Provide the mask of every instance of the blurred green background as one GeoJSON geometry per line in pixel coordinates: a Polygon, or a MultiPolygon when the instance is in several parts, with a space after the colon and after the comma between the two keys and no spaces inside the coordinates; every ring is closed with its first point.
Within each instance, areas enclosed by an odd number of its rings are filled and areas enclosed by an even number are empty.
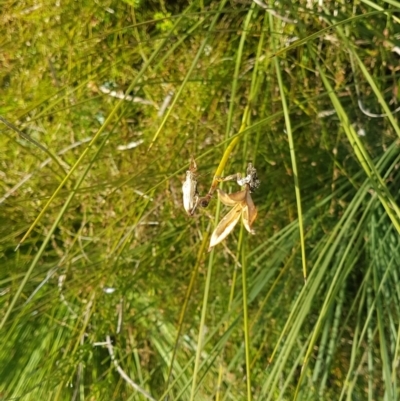
{"type": "MultiPolygon", "coordinates": [[[[244,0],[2,1],[0,9],[0,137],[0,304],[1,311],[0,392],[1,400],[362,400],[399,400],[400,302],[399,211],[400,165],[398,112],[400,72],[400,2],[389,0],[268,2],[244,0]],[[206,194],[215,175],[245,173],[249,161],[256,167],[262,185],[252,196],[258,211],[253,237],[239,224],[226,240],[207,253],[210,234],[229,209],[214,199],[189,218],[183,209],[181,188],[191,155],[197,160],[200,195],[206,194]]],[[[221,185],[227,193],[241,190],[234,181],[221,185]]]]}

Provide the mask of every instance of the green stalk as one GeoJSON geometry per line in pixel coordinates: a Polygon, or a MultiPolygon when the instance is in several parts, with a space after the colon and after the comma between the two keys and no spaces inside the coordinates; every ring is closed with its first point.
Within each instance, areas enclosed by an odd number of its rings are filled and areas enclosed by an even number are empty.
{"type": "MultiPolygon", "coordinates": [[[[248,306],[247,283],[246,258],[246,255],[244,251],[244,244],[242,244],[241,254],[242,256],[242,283],[243,311],[244,325],[245,347],[246,373],[247,393],[247,401],[252,401],[251,380],[251,369],[250,348],[251,344],[250,343],[249,322],[248,315],[248,306]]],[[[243,224],[240,229],[243,231],[243,224]]]]}
{"type": "Polygon", "coordinates": [[[197,378],[199,371],[201,353],[203,348],[205,333],[205,323],[208,301],[209,292],[210,292],[212,272],[214,261],[215,248],[213,248],[210,254],[207,272],[206,282],[204,291],[201,316],[200,322],[196,353],[194,370],[193,375],[191,391],[190,397],[190,401],[194,401],[196,392],[197,378]]]}
{"type": "MultiPolygon", "coordinates": [[[[208,264],[206,281],[203,298],[203,302],[201,316],[200,320],[198,337],[195,361],[194,369],[193,374],[191,391],[190,396],[190,401],[194,401],[196,392],[197,382],[197,377],[199,372],[200,364],[200,360],[201,354],[203,347],[205,331],[205,322],[208,304],[208,298],[210,290],[211,284],[212,271],[213,267],[215,249],[212,249],[210,255],[208,264]]],[[[226,0],[224,0],[220,3],[218,11],[212,21],[209,31],[211,33],[219,17],[220,13],[226,2],[226,0]]],[[[196,54],[196,58],[200,57],[200,55],[204,48],[207,42],[207,37],[203,42],[197,55],[196,54]]],[[[216,213],[217,217],[219,214],[219,202],[216,213]]],[[[234,139],[239,140],[239,136],[234,139]]],[[[170,110],[172,109],[173,105],[171,105],[170,110]]],[[[152,139],[155,140],[156,136],[152,139]]],[[[194,62],[192,66],[195,64],[194,62]]],[[[214,179],[215,182],[215,176],[214,179]]]]}
{"type": "MultiPolygon", "coordinates": [[[[244,46],[246,42],[247,34],[253,13],[255,3],[252,4],[244,22],[243,30],[240,39],[240,41],[237,52],[235,67],[232,84],[230,97],[230,101],[226,127],[225,138],[228,138],[230,135],[232,124],[235,107],[236,105],[234,100],[236,95],[240,70],[242,62],[244,46]]],[[[246,121],[247,119],[243,120],[246,121]]]]}
{"type": "Polygon", "coordinates": [[[169,384],[172,374],[173,366],[179,344],[180,335],[182,331],[183,323],[186,313],[189,301],[197,276],[200,265],[204,254],[207,248],[208,243],[209,239],[209,235],[208,231],[206,231],[197,255],[196,263],[193,269],[189,284],[185,296],[184,301],[179,318],[178,325],[178,330],[176,335],[176,339],[172,354],[167,377],[166,384],[167,388],[165,389],[163,397],[167,397],[170,390],[169,384]]]}
{"type": "MultiPolygon", "coordinates": [[[[231,313],[234,300],[235,289],[236,285],[238,269],[238,256],[242,247],[243,237],[243,225],[241,228],[239,235],[237,250],[234,270],[232,278],[231,289],[228,304],[227,312],[228,316],[226,321],[223,326],[223,332],[227,332],[229,327],[231,323],[231,318],[230,313],[231,313]]],[[[217,391],[215,400],[220,401],[221,389],[222,386],[223,372],[222,364],[220,364],[219,373],[217,383],[217,391]]],[[[224,348],[220,355],[223,355],[225,348],[224,348]]]]}
{"type": "MultiPolygon", "coordinates": [[[[298,217],[302,259],[303,275],[305,282],[307,279],[307,265],[305,247],[304,227],[300,187],[295,148],[288,106],[286,101],[285,90],[279,63],[279,59],[274,57],[275,67],[282,104],[284,115],[287,134],[289,142],[289,147],[294,178],[296,200],[298,217]]],[[[271,14],[269,15],[271,34],[273,36],[273,18],[271,14]]],[[[272,40],[272,44],[274,52],[276,47],[274,38],[272,40]]]]}

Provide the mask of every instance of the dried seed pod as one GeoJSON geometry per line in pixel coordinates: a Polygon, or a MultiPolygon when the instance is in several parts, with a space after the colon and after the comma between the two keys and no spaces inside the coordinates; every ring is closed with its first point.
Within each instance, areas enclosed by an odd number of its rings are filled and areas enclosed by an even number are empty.
{"type": "Polygon", "coordinates": [[[257,216],[257,210],[252,199],[250,194],[250,190],[249,189],[246,193],[246,200],[244,208],[243,206],[242,219],[243,223],[247,231],[252,234],[255,234],[254,230],[251,227],[257,216]]]}
{"type": "Polygon", "coordinates": [[[228,194],[218,188],[217,190],[219,199],[224,204],[228,206],[232,206],[232,208],[225,217],[222,218],[215,229],[211,237],[209,251],[216,245],[225,239],[233,230],[242,215],[242,221],[246,230],[254,235],[254,231],[251,227],[257,216],[257,211],[250,194],[250,184],[246,184],[246,189],[230,194],[228,194]]]}
{"type": "Polygon", "coordinates": [[[199,198],[197,187],[197,178],[196,173],[197,169],[197,165],[193,157],[191,159],[189,170],[187,170],[185,180],[182,186],[183,198],[183,204],[184,208],[188,214],[188,215],[193,216],[198,204],[199,198]]]}

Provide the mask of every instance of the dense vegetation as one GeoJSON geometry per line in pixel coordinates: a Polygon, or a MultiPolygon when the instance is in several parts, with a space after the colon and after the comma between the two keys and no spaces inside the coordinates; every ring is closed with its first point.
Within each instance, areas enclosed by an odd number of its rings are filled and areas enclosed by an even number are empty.
{"type": "MultiPolygon", "coordinates": [[[[400,208],[400,165],[398,112],[400,73],[400,2],[390,0],[269,2],[244,0],[123,0],[32,2],[3,0],[0,11],[0,161],[0,306],[1,310],[0,391],[3,400],[339,400],[399,400],[400,315],[400,208]],[[182,209],[182,183],[192,155],[196,159],[199,195],[207,194],[214,176],[244,173],[250,160],[256,168],[262,185],[251,195],[259,212],[251,236],[240,221],[228,238],[207,253],[212,230],[229,210],[214,196],[207,208],[198,207],[192,218],[182,209]]],[[[228,193],[241,190],[235,181],[218,184],[228,193]]]]}

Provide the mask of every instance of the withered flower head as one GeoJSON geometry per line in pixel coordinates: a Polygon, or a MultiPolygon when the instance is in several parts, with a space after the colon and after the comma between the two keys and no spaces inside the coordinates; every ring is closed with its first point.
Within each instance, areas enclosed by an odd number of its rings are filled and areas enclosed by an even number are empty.
{"type": "MultiPolygon", "coordinates": [[[[250,194],[251,192],[251,183],[246,181],[244,190],[230,194],[228,194],[217,188],[219,198],[222,203],[232,208],[225,217],[224,216],[213,232],[210,242],[209,250],[222,241],[230,234],[241,217],[246,230],[254,235],[254,231],[251,227],[257,216],[257,211],[250,194]]],[[[255,176],[255,183],[257,180],[257,187],[259,183],[255,176]]],[[[249,168],[248,170],[248,177],[249,175],[249,168]]]]}
{"type": "Polygon", "coordinates": [[[260,183],[260,182],[257,175],[257,170],[253,167],[252,163],[248,163],[248,165],[246,173],[247,173],[246,177],[242,178],[239,175],[237,182],[238,184],[242,186],[247,184],[249,185],[250,193],[252,193],[259,187],[260,183]]]}

